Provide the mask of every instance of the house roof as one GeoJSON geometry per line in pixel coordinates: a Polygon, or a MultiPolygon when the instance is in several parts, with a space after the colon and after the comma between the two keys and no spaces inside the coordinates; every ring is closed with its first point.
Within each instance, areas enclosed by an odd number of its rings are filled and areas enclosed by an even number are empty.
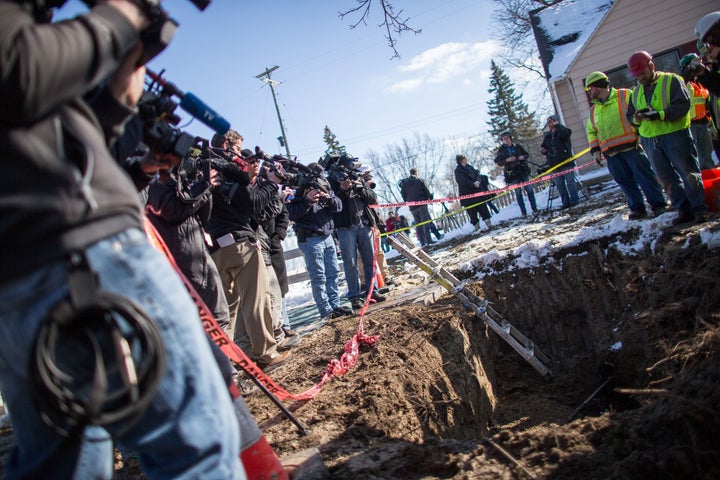
{"type": "Polygon", "coordinates": [[[554,5],[530,11],[530,17],[540,56],[546,76],[551,81],[561,78],[565,74],[572,63],[597,27],[615,2],[615,0],[564,0],[554,5]]]}

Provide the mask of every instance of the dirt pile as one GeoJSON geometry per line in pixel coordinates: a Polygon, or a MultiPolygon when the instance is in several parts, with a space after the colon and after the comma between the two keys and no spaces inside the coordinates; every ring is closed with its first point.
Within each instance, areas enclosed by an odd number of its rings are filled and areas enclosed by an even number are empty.
{"type": "MultiPolygon", "coordinates": [[[[372,311],[366,317],[366,333],[382,336],[376,346],[363,352],[357,366],[345,377],[335,378],[313,401],[291,405],[292,411],[312,432],[303,438],[261,394],[247,400],[269,441],[281,455],[317,445],[333,478],[461,479],[536,478],[575,479],[720,478],[720,445],[713,433],[720,430],[720,295],[718,288],[720,254],[699,241],[702,225],[668,232],[639,255],[630,257],[608,247],[615,239],[605,238],[553,253],[553,263],[530,269],[500,269],[469,286],[553,358],[552,377],[543,378],[450,294],[432,306],[406,305],[372,311]]],[[[295,364],[272,375],[291,390],[300,391],[314,383],[329,359],[340,356],[342,343],[354,335],[357,319],[345,319],[330,324],[308,336],[297,351],[295,364]]],[[[474,272],[465,269],[453,273],[471,278],[474,272]]]]}

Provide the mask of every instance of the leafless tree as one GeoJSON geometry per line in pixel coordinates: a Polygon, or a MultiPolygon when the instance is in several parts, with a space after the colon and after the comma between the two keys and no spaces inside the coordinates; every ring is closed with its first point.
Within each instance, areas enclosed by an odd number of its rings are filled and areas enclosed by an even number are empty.
{"type": "Polygon", "coordinates": [[[425,180],[429,187],[437,195],[444,194],[443,179],[444,170],[442,166],[454,158],[452,153],[444,141],[432,138],[428,135],[415,133],[412,138],[403,138],[400,143],[387,145],[382,155],[372,151],[368,152],[366,162],[373,168],[373,178],[377,185],[375,190],[381,202],[387,202],[391,203],[402,202],[398,183],[409,175],[409,170],[414,167],[418,169],[418,175],[425,180]]]}
{"type": "MultiPolygon", "coordinates": [[[[392,58],[400,58],[397,48],[397,40],[395,36],[400,35],[404,32],[411,32],[415,34],[421,33],[421,29],[416,29],[408,25],[409,18],[402,18],[403,9],[396,12],[389,0],[375,0],[380,4],[383,14],[383,21],[377,26],[384,27],[386,32],[385,37],[388,41],[388,45],[394,52],[392,58]]],[[[356,22],[352,24],[350,28],[354,28],[361,24],[367,25],[369,19],[371,15],[373,0],[356,0],[357,5],[353,8],[338,12],[341,19],[348,15],[360,14],[360,18],[356,22]]]]}
{"type": "Polygon", "coordinates": [[[535,9],[554,5],[564,0],[493,0],[496,6],[491,27],[492,36],[503,42],[504,50],[500,55],[503,65],[524,69],[537,75],[542,78],[546,78],[544,72],[538,60],[538,51],[533,32],[529,12],[535,9]]]}

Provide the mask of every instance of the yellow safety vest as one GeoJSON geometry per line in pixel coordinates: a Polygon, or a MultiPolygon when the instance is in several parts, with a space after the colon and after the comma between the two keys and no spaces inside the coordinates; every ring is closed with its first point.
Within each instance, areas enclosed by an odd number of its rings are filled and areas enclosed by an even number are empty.
{"type": "Polygon", "coordinates": [[[603,153],[621,146],[637,143],[638,137],[636,130],[626,116],[629,102],[632,96],[632,91],[628,89],[618,89],[612,88],[608,97],[604,102],[593,100],[586,128],[586,132],[591,149],[599,147],[603,153]]]}
{"type": "MultiPolygon", "coordinates": [[[[655,87],[652,94],[650,105],[648,105],[645,96],[644,85],[637,85],[633,90],[633,102],[636,111],[644,109],[649,107],[657,111],[664,111],[670,104],[670,96],[672,79],[676,79],[683,88],[685,88],[684,80],[677,74],[665,72],[658,72],[658,77],[654,83],[655,87]]],[[[689,108],[688,111],[683,117],[672,121],[660,120],[650,121],[644,119],[638,128],[639,135],[646,138],[651,138],[689,128],[691,116],[689,108]]]]}

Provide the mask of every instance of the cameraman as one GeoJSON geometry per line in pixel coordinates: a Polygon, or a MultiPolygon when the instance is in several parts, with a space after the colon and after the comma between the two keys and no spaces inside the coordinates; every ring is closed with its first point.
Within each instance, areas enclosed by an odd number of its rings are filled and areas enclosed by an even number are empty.
{"type": "Polygon", "coordinates": [[[267,371],[282,365],[291,355],[289,351],[279,352],[274,332],[272,303],[270,299],[268,271],[261,249],[260,241],[261,229],[257,217],[276,206],[277,186],[283,180],[269,169],[264,173],[270,181],[256,189],[250,188],[250,175],[236,164],[247,165],[239,157],[242,137],[232,129],[223,136],[214,136],[211,144],[226,156],[226,166],[210,171],[220,173],[212,176],[213,208],[206,230],[212,241],[211,254],[220,274],[229,308],[232,338],[244,351],[249,352],[251,357],[259,367],[267,371]]]}
{"type": "MultiPolygon", "coordinates": [[[[359,166],[353,157],[344,154],[331,167],[341,174],[329,174],[329,179],[331,187],[342,203],[342,209],[333,214],[333,218],[337,231],[338,239],[340,244],[346,281],[348,285],[348,296],[354,309],[361,309],[364,303],[360,286],[357,257],[359,252],[362,259],[364,274],[364,283],[369,289],[374,283],[373,273],[374,259],[374,251],[371,230],[375,225],[375,221],[368,205],[377,204],[377,196],[370,186],[356,171],[359,166]]],[[[377,302],[384,301],[385,297],[374,290],[371,297],[377,302]]]]}
{"type": "MultiPolygon", "coordinates": [[[[558,115],[550,115],[547,120],[548,131],[544,135],[542,143],[540,147],[540,153],[546,156],[548,166],[552,168],[562,164],[568,159],[573,156],[571,141],[571,136],[572,130],[560,123],[558,115]]],[[[576,165],[574,160],[557,168],[553,173],[564,171],[569,172],[551,179],[557,189],[560,196],[563,210],[572,207],[579,203],[579,198],[574,169],[576,165]]]]}
{"type": "MultiPolygon", "coordinates": [[[[11,414],[17,446],[5,470],[7,478],[91,478],[85,469],[95,469],[92,478],[112,478],[112,443],[105,431],[124,449],[138,452],[145,474],[154,478],[243,478],[237,423],[227,391],[213,358],[196,309],[178,278],[163,256],[148,244],[143,229],[141,210],[133,184],[113,160],[107,146],[121,130],[123,121],[131,113],[143,89],[144,68],[136,68],[142,52],[138,35],[150,22],[133,0],[103,0],[87,14],[58,24],[39,24],[52,13],[43,6],[59,6],[65,3],[0,0],[0,133],[0,153],[3,157],[0,194],[0,270],[0,385],[11,414]],[[34,406],[29,354],[33,349],[37,333],[48,314],[76,288],[68,283],[71,258],[84,258],[101,289],[128,299],[147,312],[161,333],[168,368],[161,374],[159,387],[136,421],[84,429],[96,439],[83,443],[81,433],[65,438],[42,422],[40,413],[34,406]],[[110,79],[94,103],[98,111],[92,111],[81,96],[110,79]]],[[[79,350],[61,343],[59,361],[93,362],[79,350]]]]}
{"type": "MultiPolygon", "coordinates": [[[[523,146],[514,142],[511,133],[506,131],[501,134],[501,140],[502,144],[498,149],[494,160],[497,165],[504,167],[504,171],[505,181],[507,185],[520,184],[529,181],[530,169],[527,162],[529,155],[523,146]]],[[[523,190],[524,188],[533,213],[538,213],[536,202],[532,185],[526,185],[514,189],[516,198],[523,217],[527,215],[527,211],[523,198],[523,190]]]]}
{"type": "Polygon", "coordinates": [[[303,253],[311,284],[312,294],[322,320],[326,320],[353,313],[346,307],[340,307],[338,278],[339,274],[335,244],[332,234],[334,229],[333,215],[342,209],[342,204],[339,198],[335,196],[327,180],[321,177],[322,167],[316,163],[312,163],[307,166],[317,173],[314,183],[301,186],[292,200],[286,206],[296,234],[299,248],[303,253]]]}

